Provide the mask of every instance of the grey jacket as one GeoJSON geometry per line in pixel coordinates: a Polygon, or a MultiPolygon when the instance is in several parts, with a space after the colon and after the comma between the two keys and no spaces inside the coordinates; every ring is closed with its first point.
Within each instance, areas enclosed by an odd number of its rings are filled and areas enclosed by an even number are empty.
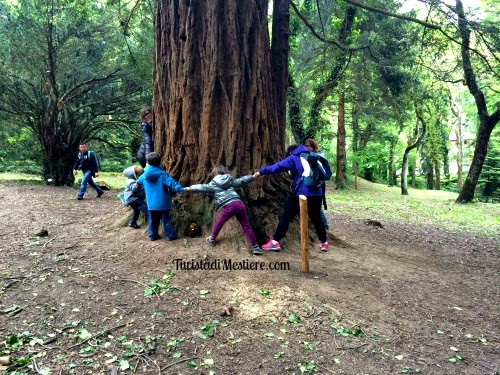
{"type": "Polygon", "coordinates": [[[138,199],[145,200],[145,194],[144,187],[138,184],[134,172],[134,166],[127,168],[122,172],[127,178],[125,186],[124,195],[124,200],[127,205],[134,201],[138,199]]]}
{"type": "Polygon", "coordinates": [[[192,185],[189,189],[190,192],[212,193],[214,196],[214,202],[217,208],[222,208],[231,202],[240,201],[240,197],[235,189],[254,180],[253,175],[249,175],[236,179],[230,174],[216,175],[208,184],[202,184],[192,185]]]}

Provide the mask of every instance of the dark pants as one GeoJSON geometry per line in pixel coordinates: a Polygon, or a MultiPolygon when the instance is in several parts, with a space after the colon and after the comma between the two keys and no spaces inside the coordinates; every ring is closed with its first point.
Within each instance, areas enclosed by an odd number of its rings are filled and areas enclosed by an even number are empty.
{"type": "Polygon", "coordinates": [[[133,209],[133,213],[131,218],[130,220],[130,224],[136,224],[140,214],[142,212],[146,220],[148,219],[148,210],[147,205],[143,199],[139,198],[134,201],[128,204],[133,209]]]}
{"type": "Polygon", "coordinates": [[[158,239],[159,237],[158,230],[160,222],[161,221],[163,225],[164,233],[168,240],[174,240],[178,238],[177,234],[172,225],[170,216],[169,214],[170,210],[149,210],[148,230],[150,239],[158,239]]]}
{"type": "MultiPolygon", "coordinates": [[[[285,203],[284,210],[280,217],[276,231],[273,237],[274,240],[279,241],[284,238],[290,223],[300,211],[299,201],[299,197],[295,196],[291,196],[285,203]]],[[[325,227],[321,219],[320,215],[322,200],[322,196],[311,196],[307,197],[308,215],[312,222],[319,239],[323,244],[327,239],[325,227]]]]}
{"type": "Polygon", "coordinates": [[[212,230],[212,237],[215,239],[219,233],[223,226],[231,217],[235,216],[239,222],[247,238],[251,244],[253,246],[257,245],[257,241],[248,221],[246,209],[245,204],[241,201],[236,201],[230,203],[224,207],[214,226],[212,230]]]}

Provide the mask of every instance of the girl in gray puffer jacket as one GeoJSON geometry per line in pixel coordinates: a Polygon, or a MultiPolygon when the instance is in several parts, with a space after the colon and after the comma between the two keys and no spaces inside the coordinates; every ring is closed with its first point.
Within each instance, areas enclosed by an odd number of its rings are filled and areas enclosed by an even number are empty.
{"type": "Polygon", "coordinates": [[[249,224],[245,205],[236,191],[235,188],[239,187],[252,181],[254,177],[249,175],[236,179],[229,173],[224,166],[218,166],[211,171],[214,177],[210,183],[193,185],[185,189],[186,191],[206,193],[210,193],[214,195],[214,201],[217,208],[222,208],[222,212],[218,218],[212,230],[212,235],[206,238],[207,244],[216,245],[216,238],[223,226],[231,217],[236,216],[245,234],[252,246],[252,251],[253,255],[259,255],[263,254],[257,243],[256,238],[249,224]]]}

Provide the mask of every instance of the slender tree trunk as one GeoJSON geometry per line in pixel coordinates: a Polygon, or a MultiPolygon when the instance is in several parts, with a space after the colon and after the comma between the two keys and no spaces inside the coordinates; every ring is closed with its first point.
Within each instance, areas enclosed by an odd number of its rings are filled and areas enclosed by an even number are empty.
{"type": "Polygon", "coordinates": [[[459,193],[462,189],[463,185],[463,152],[462,129],[462,118],[460,108],[450,92],[449,94],[450,104],[450,108],[455,119],[454,133],[456,137],[457,143],[457,157],[456,161],[457,165],[457,186],[459,193]]]}
{"type": "Polygon", "coordinates": [[[415,163],[413,163],[410,168],[411,168],[411,187],[414,188],[416,187],[416,167],[415,163]]]}
{"type": "MultiPolygon", "coordinates": [[[[470,57],[470,35],[469,24],[465,16],[462,0],[456,0],[456,12],[458,16],[458,26],[462,41],[461,48],[462,62],[464,74],[468,89],[475,99],[479,120],[479,125],[473,159],[462,189],[456,201],[458,203],[466,203],[473,200],[475,191],[486,155],[489,141],[491,133],[496,125],[500,120],[500,109],[498,109],[489,117],[485,96],[477,83],[476,78],[470,57]]],[[[498,108],[500,103],[496,103],[492,108],[498,108]]]]}
{"type": "Polygon", "coordinates": [[[459,121],[456,128],[455,133],[457,140],[457,161],[456,159],[457,165],[457,188],[460,193],[463,187],[463,153],[462,130],[462,125],[460,119],[459,121]]]}
{"type": "Polygon", "coordinates": [[[307,138],[305,133],[300,111],[300,94],[295,84],[292,74],[290,72],[289,78],[288,97],[287,95],[288,103],[288,113],[290,125],[294,139],[296,144],[303,144],[307,138]]]}
{"type": "MultiPolygon", "coordinates": [[[[334,65],[329,75],[326,80],[317,87],[316,86],[314,99],[311,107],[310,118],[311,118],[308,131],[308,137],[314,138],[321,128],[320,123],[320,115],[324,100],[330,95],[333,89],[338,86],[341,77],[345,69],[349,56],[346,51],[341,51],[341,55],[335,60],[334,65]]],[[[338,40],[345,45],[349,36],[352,34],[352,28],[354,24],[357,9],[351,6],[347,6],[341,28],[340,28],[338,40]]]]}
{"type": "Polygon", "coordinates": [[[438,163],[435,163],[434,166],[434,186],[434,190],[440,190],[440,167],[438,163]]]}
{"type": "Polygon", "coordinates": [[[289,81],[288,72],[288,56],[290,40],[290,31],[290,15],[289,11],[290,5],[290,0],[273,0],[273,13],[272,32],[271,55],[271,65],[274,95],[276,99],[278,128],[278,139],[285,139],[286,123],[286,112],[287,90],[289,81]]]}
{"type": "Polygon", "coordinates": [[[337,143],[337,151],[336,174],[336,189],[342,189],[346,188],[346,183],[347,179],[346,174],[346,140],[345,117],[345,103],[344,90],[341,90],[339,94],[338,107],[338,120],[337,143]]]}
{"type": "Polygon", "coordinates": [[[397,184],[396,179],[396,174],[394,166],[394,162],[395,152],[394,153],[395,146],[397,141],[391,141],[389,149],[388,173],[388,182],[389,186],[394,186],[397,184]]]}
{"type": "Polygon", "coordinates": [[[359,149],[360,136],[359,115],[360,111],[359,110],[359,106],[355,97],[352,106],[352,121],[351,125],[353,132],[352,140],[353,144],[352,145],[354,157],[353,160],[354,184],[354,189],[357,190],[358,188],[359,161],[360,152],[359,149]]]}
{"type": "MultiPolygon", "coordinates": [[[[267,0],[201,0],[194,2],[156,1],[155,17],[155,56],[153,76],[153,109],[155,113],[155,150],[162,154],[162,163],[173,177],[185,186],[209,181],[211,169],[217,165],[224,165],[239,176],[255,172],[262,166],[279,160],[284,152],[285,133],[276,113],[283,113],[282,96],[277,104],[276,93],[286,94],[281,85],[279,90],[273,87],[274,80],[271,73],[271,58],[268,35],[267,0]]],[[[254,228],[263,231],[273,226],[289,190],[286,176],[281,175],[259,179],[251,184],[242,194],[249,205],[251,220],[254,228]]],[[[197,196],[175,206],[173,212],[174,221],[181,232],[193,220],[206,228],[211,225],[211,207],[209,200],[197,196]]],[[[264,233],[256,233],[261,241],[264,233]]],[[[282,44],[277,50],[284,53],[282,44]]],[[[286,75],[280,74],[281,79],[286,75]]]]}
{"type": "Polygon", "coordinates": [[[429,190],[433,190],[435,185],[434,182],[434,166],[430,160],[428,164],[427,181],[427,189],[429,190]]]}
{"type": "MultiPolygon", "coordinates": [[[[408,195],[407,179],[408,171],[408,164],[410,151],[417,147],[421,142],[426,132],[426,125],[422,121],[422,132],[415,142],[411,144],[406,148],[403,157],[401,177],[401,189],[402,195],[408,195]]],[[[415,135],[418,134],[418,122],[415,131],[415,135]]]]}

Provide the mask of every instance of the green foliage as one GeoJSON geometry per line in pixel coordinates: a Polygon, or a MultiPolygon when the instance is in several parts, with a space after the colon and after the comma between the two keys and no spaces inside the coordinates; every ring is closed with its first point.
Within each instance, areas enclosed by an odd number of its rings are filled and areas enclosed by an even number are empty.
{"type": "Polygon", "coordinates": [[[160,280],[156,279],[152,279],[147,287],[144,292],[144,296],[154,296],[152,295],[160,296],[167,292],[167,291],[171,292],[176,290],[177,288],[171,284],[171,280],[175,274],[173,270],[170,270],[168,274],[164,275],[160,280]]]}
{"type": "Polygon", "coordinates": [[[476,191],[480,195],[482,200],[492,200],[500,204],[500,128],[490,139],[488,148],[488,152],[484,162],[482,172],[479,179],[476,191]]]}
{"type": "Polygon", "coordinates": [[[421,225],[429,225],[459,231],[465,231],[478,235],[499,236],[500,234],[497,220],[500,216],[500,205],[488,203],[475,203],[467,205],[458,205],[454,203],[458,194],[449,192],[411,189],[408,196],[402,196],[398,187],[391,187],[360,180],[358,190],[351,189],[327,195],[329,206],[335,207],[335,212],[348,215],[351,217],[360,219],[375,218],[380,221],[391,221],[421,225]]]}
{"type": "Polygon", "coordinates": [[[8,16],[0,18],[0,33],[5,36],[0,43],[3,52],[0,56],[0,73],[3,78],[0,82],[0,115],[14,127],[31,131],[32,142],[38,142],[39,157],[30,159],[43,168],[44,178],[51,178],[56,185],[67,184],[73,180],[71,171],[80,141],[97,140],[108,145],[116,150],[109,159],[113,170],[121,169],[117,160],[121,160],[122,165],[129,162],[131,151],[124,151],[124,145],[129,146],[132,142],[132,135],[126,126],[136,124],[138,120],[137,111],[144,102],[149,102],[150,85],[144,85],[139,78],[146,78],[150,82],[151,69],[146,77],[142,69],[138,75],[137,64],[131,64],[127,56],[135,52],[151,65],[151,58],[145,58],[148,45],[139,43],[135,46],[121,34],[118,18],[113,17],[113,8],[88,1],[60,0],[47,3],[41,0],[23,0],[2,4],[2,13],[8,16]]]}
{"type": "Polygon", "coordinates": [[[13,124],[7,121],[0,121],[0,172],[14,172],[33,174],[40,174],[42,169],[41,166],[41,152],[40,145],[36,141],[29,130],[17,127],[13,124]]]}

